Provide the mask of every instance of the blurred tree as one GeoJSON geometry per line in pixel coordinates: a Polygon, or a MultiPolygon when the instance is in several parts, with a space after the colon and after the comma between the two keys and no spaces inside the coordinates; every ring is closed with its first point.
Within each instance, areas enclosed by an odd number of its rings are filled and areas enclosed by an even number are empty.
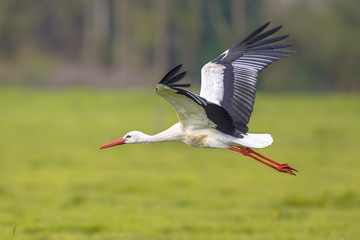
{"type": "Polygon", "coordinates": [[[355,0],[341,1],[284,1],[278,0],[274,3],[264,2],[264,15],[275,20],[275,21],[284,23],[286,31],[291,34],[290,41],[295,42],[294,50],[298,52],[291,61],[286,61],[287,68],[276,69],[271,77],[278,81],[270,87],[270,83],[263,87],[277,89],[281,88],[285,89],[334,90],[360,90],[360,85],[358,78],[360,69],[356,66],[356,59],[360,59],[360,47],[357,43],[360,36],[360,15],[357,13],[360,8],[360,2],[355,0]],[[288,78],[280,77],[280,70],[282,75],[288,76],[288,78]]]}
{"type": "Polygon", "coordinates": [[[163,74],[167,69],[169,62],[170,53],[169,52],[169,39],[168,22],[169,22],[167,9],[170,8],[168,0],[153,0],[153,7],[154,7],[153,11],[155,15],[155,26],[154,43],[155,41],[154,48],[154,61],[152,62],[153,66],[152,67],[157,70],[157,74],[163,74]]]}
{"type": "Polygon", "coordinates": [[[89,64],[100,64],[104,62],[104,55],[107,52],[105,48],[108,43],[109,34],[110,28],[110,8],[108,0],[93,0],[89,1],[86,1],[86,4],[84,4],[83,17],[84,15],[83,38],[82,53],[84,61],[89,64]]]}
{"type": "Polygon", "coordinates": [[[26,79],[27,84],[46,84],[50,80],[66,78],[54,70],[54,75],[30,75],[36,69],[44,69],[36,72],[46,72],[45,69],[63,69],[62,74],[67,73],[76,74],[68,78],[66,85],[77,79],[82,79],[81,84],[150,85],[149,76],[160,77],[168,68],[182,62],[188,71],[190,79],[197,83],[200,76],[199,69],[207,62],[241,39],[253,29],[270,20],[275,24],[285,24],[283,33],[290,33],[291,37],[287,41],[296,43],[293,48],[297,53],[294,57],[282,62],[282,67],[272,67],[266,70],[269,81],[260,81],[260,88],[271,90],[360,90],[358,78],[360,71],[356,64],[360,58],[360,46],[357,42],[360,37],[360,2],[356,0],[313,1],[309,0],[275,0],[271,1],[257,0],[92,0],[57,1],[53,0],[1,0],[0,6],[0,83],[10,83],[14,79],[26,79]],[[17,70],[21,66],[22,76],[17,70]],[[56,64],[59,60],[64,64],[56,64]]]}

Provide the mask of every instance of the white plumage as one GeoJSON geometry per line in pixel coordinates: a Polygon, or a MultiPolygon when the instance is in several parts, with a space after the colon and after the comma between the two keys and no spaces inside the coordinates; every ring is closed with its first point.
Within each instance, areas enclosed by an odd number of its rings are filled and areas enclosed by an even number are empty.
{"type": "Polygon", "coordinates": [[[273,140],[270,134],[260,134],[248,133],[248,125],[253,108],[258,73],[273,62],[290,55],[292,51],[281,49],[293,45],[277,43],[290,35],[267,38],[279,30],[281,26],[272,29],[263,33],[262,32],[269,24],[269,22],[256,30],[240,42],[235,45],[204,66],[201,71],[201,85],[200,96],[185,90],[191,84],[179,84],[178,82],[185,77],[186,72],[178,73],[182,65],[177,66],[164,76],[155,89],[156,94],[164,98],[173,108],[178,116],[179,122],[163,132],[152,136],[136,131],[130,132],[123,137],[100,147],[105,148],[123,144],[150,143],[168,141],[174,141],[183,142],[195,147],[208,148],[226,148],[241,153],[265,164],[279,171],[294,175],[295,169],[286,164],[278,163],[256,152],[250,148],[263,148],[272,144],[273,140]]]}
{"type": "Polygon", "coordinates": [[[226,67],[220,64],[212,63],[210,62],[203,67],[201,71],[201,80],[202,78],[201,86],[200,95],[209,101],[214,103],[218,105],[220,105],[220,103],[223,99],[224,91],[224,81],[222,80],[224,76],[224,70],[226,67]]]}

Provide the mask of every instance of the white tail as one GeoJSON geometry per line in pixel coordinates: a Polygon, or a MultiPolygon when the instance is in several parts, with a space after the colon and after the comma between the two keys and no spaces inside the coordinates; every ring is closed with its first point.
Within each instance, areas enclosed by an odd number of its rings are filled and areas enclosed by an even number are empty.
{"type": "Polygon", "coordinates": [[[264,148],[272,144],[273,140],[272,136],[269,134],[259,134],[249,133],[243,136],[245,137],[236,141],[241,145],[247,147],[260,148],[264,148]]]}

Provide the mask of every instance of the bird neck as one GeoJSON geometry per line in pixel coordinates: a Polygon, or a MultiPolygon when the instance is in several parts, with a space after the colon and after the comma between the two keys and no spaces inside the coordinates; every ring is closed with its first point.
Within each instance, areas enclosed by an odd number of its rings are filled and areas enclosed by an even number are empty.
{"type": "Polygon", "coordinates": [[[144,134],[141,140],[141,143],[153,143],[157,142],[176,141],[182,141],[181,136],[181,134],[179,134],[179,126],[176,124],[174,125],[168,129],[155,135],[150,135],[144,134]]]}

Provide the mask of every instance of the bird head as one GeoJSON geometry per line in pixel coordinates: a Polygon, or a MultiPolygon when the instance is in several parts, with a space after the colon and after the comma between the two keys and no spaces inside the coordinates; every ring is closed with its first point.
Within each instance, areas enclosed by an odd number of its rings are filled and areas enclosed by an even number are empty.
{"type": "Polygon", "coordinates": [[[137,131],[132,131],[128,133],[122,138],[115,140],[100,147],[98,148],[100,149],[107,148],[119,145],[127,144],[144,143],[144,141],[143,140],[146,135],[144,133],[137,131]]]}

